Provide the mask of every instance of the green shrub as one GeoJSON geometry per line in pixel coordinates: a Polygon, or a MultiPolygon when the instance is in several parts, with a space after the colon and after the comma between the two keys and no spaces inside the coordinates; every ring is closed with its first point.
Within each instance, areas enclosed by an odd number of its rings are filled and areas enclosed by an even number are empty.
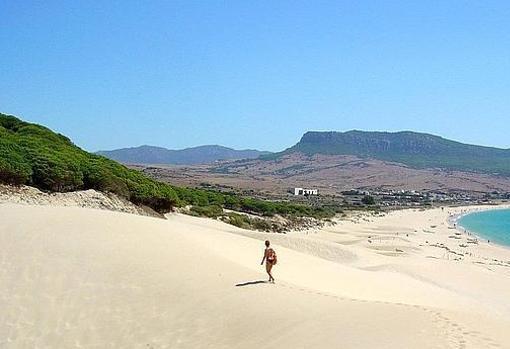
{"type": "Polygon", "coordinates": [[[223,217],[222,220],[229,224],[236,226],[243,229],[248,229],[255,230],[264,231],[268,232],[273,231],[273,227],[271,223],[264,219],[258,218],[252,218],[246,215],[242,214],[233,213],[229,213],[223,217]]]}
{"type": "Polygon", "coordinates": [[[29,182],[32,175],[32,168],[29,162],[24,156],[22,148],[15,144],[7,142],[7,135],[0,133],[0,182],[17,185],[29,182]]]}
{"type": "Polygon", "coordinates": [[[194,206],[190,209],[190,213],[193,215],[197,216],[213,218],[217,218],[223,214],[223,210],[221,206],[215,205],[211,205],[207,206],[194,206]]]}
{"type": "Polygon", "coordinates": [[[362,203],[366,205],[373,205],[375,204],[375,200],[373,196],[367,195],[365,195],[362,199],[362,203]]]}

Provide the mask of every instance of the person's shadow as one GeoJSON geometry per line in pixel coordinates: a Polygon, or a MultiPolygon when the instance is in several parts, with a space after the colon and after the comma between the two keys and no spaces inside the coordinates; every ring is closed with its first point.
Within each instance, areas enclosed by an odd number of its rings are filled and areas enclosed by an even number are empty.
{"type": "Polygon", "coordinates": [[[259,280],[255,281],[251,281],[243,283],[236,284],[235,286],[237,287],[241,287],[255,285],[260,284],[267,283],[267,281],[262,280],[259,280]]]}

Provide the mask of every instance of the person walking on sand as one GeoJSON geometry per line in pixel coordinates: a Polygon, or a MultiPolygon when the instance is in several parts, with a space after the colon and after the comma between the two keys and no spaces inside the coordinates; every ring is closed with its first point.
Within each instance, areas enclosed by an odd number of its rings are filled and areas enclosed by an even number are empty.
{"type": "Polygon", "coordinates": [[[270,241],[266,239],[265,244],[266,248],[265,249],[263,258],[261,264],[262,266],[266,261],[266,271],[269,277],[269,282],[273,282],[273,284],[275,280],[271,272],[272,268],[277,262],[277,257],[275,252],[273,248],[270,247],[270,241]]]}

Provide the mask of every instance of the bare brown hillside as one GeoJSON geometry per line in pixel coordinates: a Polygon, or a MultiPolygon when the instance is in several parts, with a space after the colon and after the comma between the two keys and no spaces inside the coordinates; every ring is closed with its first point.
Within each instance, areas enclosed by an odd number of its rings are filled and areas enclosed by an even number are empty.
{"type": "Polygon", "coordinates": [[[402,164],[342,155],[315,155],[309,156],[298,153],[292,153],[273,160],[246,160],[194,166],[151,166],[138,167],[146,173],[156,178],[178,184],[196,186],[207,184],[231,187],[239,189],[260,191],[277,194],[283,194],[290,188],[297,186],[319,188],[323,193],[336,194],[348,189],[381,189],[429,191],[434,190],[487,193],[495,191],[502,192],[510,192],[510,177],[437,169],[414,169],[402,164]]]}

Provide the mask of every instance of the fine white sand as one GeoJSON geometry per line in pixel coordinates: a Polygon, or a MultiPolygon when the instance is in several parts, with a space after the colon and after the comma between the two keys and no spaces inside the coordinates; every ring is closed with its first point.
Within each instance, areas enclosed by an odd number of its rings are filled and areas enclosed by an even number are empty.
{"type": "Polygon", "coordinates": [[[447,227],[448,210],[400,211],[382,217],[358,216],[319,231],[287,234],[268,234],[246,231],[216,221],[171,214],[167,220],[85,208],[2,204],[0,210],[0,348],[257,348],[269,346],[286,348],[510,348],[510,301],[510,250],[482,242],[462,247],[469,237],[453,238],[455,230],[447,227]],[[262,241],[268,238],[273,242],[280,262],[274,269],[276,284],[264,283],[266,276],[260,262],[263,250],[262,241]]]}

